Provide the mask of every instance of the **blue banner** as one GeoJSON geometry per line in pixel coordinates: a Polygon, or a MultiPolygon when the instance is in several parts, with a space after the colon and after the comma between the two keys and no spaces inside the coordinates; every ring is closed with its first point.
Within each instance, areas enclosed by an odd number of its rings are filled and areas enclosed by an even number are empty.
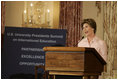
{"type": "Polygon", "coordinates": [[[10,27],[6,27],[5,29],[4,40],[2,54],[2,69],[1,67],[2,72],[1,77],[4,78],[11,78],[11,76],[13,76],[17,74],[32,74],[30,75],[34,76],[34,69],[36,65],[45,65],[45,52],[43,51],[43,47],[48,46],[65,46],[66,40],[66,30],[58,29],[48,29],[30,28],[26,28],[10,27]]]}

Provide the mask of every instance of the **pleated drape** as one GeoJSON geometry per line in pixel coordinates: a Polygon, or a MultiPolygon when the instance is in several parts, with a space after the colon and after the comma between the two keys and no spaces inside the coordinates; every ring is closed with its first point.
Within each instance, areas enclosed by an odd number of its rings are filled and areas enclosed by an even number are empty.
{"type": "Polygon", "coordinates": [[[81,38],[81,30],[82,32],[81,28],[82,14],[82,2],[78,1],[61,1],[60,4],[60,20],[59,24],[61,29],[66,29],[67,30],[66,45],[66,46],[71,47],[76,47],[78,42],[81,38]]]}
{"type": "Polygon", "coordinates": [[[1,1],[1,48],[3,48],[3,38],[5,26],[5,1],[1,1]]]}
{"type": "Polygon", "coordinates": [[[1,33],[3,34],[4,33],[5,21],[5,1],[1,1],[1,33]]]}

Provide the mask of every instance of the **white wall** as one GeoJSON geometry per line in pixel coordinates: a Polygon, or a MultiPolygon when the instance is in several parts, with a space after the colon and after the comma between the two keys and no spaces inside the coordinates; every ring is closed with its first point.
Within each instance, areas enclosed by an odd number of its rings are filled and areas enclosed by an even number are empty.
{"type": "MultiPolygon", "coordinates": [[[[5,15],[5,26],[20,27],[22,27],[22,22],[23,24],[22,20],[23,22],[22,18],[23,20],[23,15],[25,6],[25,2],[23,1],[6,1],[6,8],[5,12],[6,10],[5,15]]],[[[49,5],[53,5],[48,7],[49,6],[44,6],[48,8],[47,9],[49,8],[51,11],[50,13],[54,15],[50,15],[50,18],[52,22],[50,23],[52,27],[53,25],[53,28],[58,28],[59,24],[59,1],[51,1],[46,3],[49,5]]],[[[31,7],[29,6],[28,6],[29,8],[31,7]]],[[[30,2],[29,0],[28,2],[30,2]]]]}
{"type": "Polygon", "coordinates": [[[96,35],[102,39],[103,39],[103,7],[102,6],[103,6],[101,2],[101,13],[97,16],[98,8],[96,6],[96,2],[94,1],[83,1],[83,19],[88,18],[92,18],[96,21],[97,25],[97,30],[96,35]]]}
{"type": "Polygon", "coordinates": [[[24,1],[6,1],[6,8],[5,17],[6,15],[5,20],[5,26],[10,26],[17,27],[21,27],[22,25],[22,15],[24,8],[24,1]]]}

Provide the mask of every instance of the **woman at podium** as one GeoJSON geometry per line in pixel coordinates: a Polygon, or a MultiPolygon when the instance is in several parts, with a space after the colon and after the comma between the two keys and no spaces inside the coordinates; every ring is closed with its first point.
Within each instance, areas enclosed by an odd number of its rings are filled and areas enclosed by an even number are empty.
{"type": "Polygon", "coordinates": [[[107,47],[105,42],[96,36],[96,27],[97,27],[96,23],[94,19],[84,19],[81,25],[83,32],[85,35],[87,37],[78,42],[78,47],[88,47],[95,48],[98,53],[102,56],[105,61],[107,60],[107,47]]]}

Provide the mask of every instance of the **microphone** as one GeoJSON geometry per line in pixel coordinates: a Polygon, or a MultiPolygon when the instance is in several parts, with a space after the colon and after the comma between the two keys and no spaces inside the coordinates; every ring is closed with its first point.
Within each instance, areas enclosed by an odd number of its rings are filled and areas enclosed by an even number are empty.
{"type": "Polygon", "coordinates": [[[85,37],[83,35],[81,40],[85,37]]]}
{"type": "Polygon", "coordinates": [[[80,41],[85,37],[83,35],[82,37],[75,46],[77,46],[80,41]]]}
{"type": "Polygon", "coordinates": [[[79,43],[84,37],[83,35],[82,38],[77,42],[79,43]]]}
{"type": "Polygon", "coordinates": [[[84,37],[83,35],[82,38],[78,41],[80,42],[84,37]]]}

